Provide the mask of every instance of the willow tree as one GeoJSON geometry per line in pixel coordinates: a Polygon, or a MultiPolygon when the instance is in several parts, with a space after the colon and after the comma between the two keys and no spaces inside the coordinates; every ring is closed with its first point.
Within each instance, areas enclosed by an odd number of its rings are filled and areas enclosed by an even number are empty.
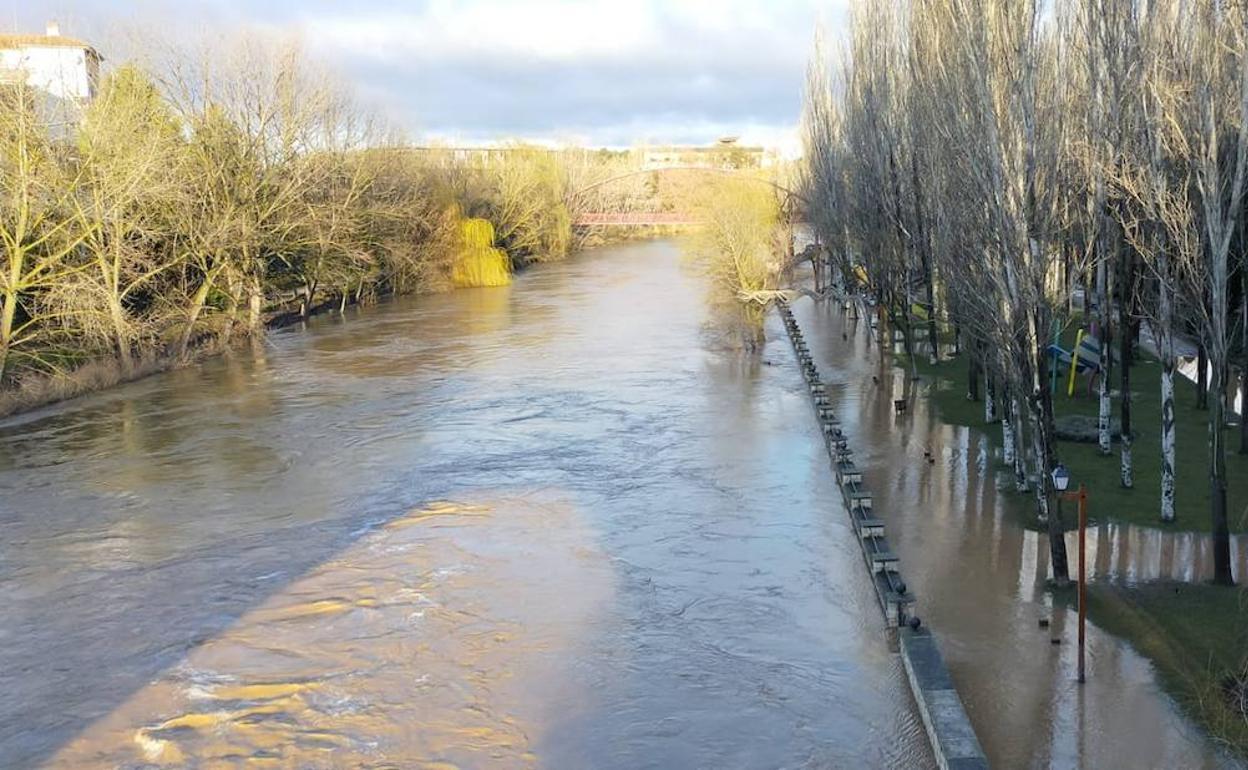
{"type": "Polygon", "coordinates": [[[571,218],[567,204],[568,184],[565,170],[556,154],[536,148],[514,146],[503,153],[501,159],[489,162],[482,171],[488,187],[482,214],[493,222],[498,241],[517,263],[522,263],[564,258],[571,244],[571,218]]]}
{"type": "Polygon", "coordinates": [[[257,333],[262,327],[266,275],[270,267],[297,246],[307,193],[319,168],[300,159],[322,149],[321,119],[332,92],[331,83],[305,59],[298,47],[244,36],[224,48],[206,46],[191,57],[175,51],[161,79],[188,133],[188,180],[193,204],[178,211],[182,231],[192,237],[186,246],[193,273],[181,346],[185,348],[208,301],[216,296],[225,307],[220,336],[227,341],[235,328],[257,333]]]}
{"type": "Polygon", "coordinates": [[[511,282],[507,255],[495,246],[495,234],[491,222],[483,219],[463,219],[460,224],[460,232],[451,279],[456,287],[480,287],[503,286],[511,282]]]}
{"type": "Polygon", "coordinates": [[[783,251],[780,202],[774,187],[755,179],[715,176],[708,179],[690,203],[702,225],[689,235],[687,251],[709,276],[721,295],[739,302],[745,313],[749,343],[756,344],[760,341],[762,310],[779,295],[779,283],[784,267],[781,256],[783,251]]]}

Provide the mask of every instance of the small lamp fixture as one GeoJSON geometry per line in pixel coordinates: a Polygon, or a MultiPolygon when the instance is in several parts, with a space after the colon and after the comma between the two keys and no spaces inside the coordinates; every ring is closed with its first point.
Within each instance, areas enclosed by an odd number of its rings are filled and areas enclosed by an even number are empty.
{"type": "Polygon", "coordinates": [[[1055,489],[1059,492],[1063,492],[1067,490],[1070,482],[1070,473],[1064,465],[1060,463],[1052,470],[1052,479],[1055,489]]]}

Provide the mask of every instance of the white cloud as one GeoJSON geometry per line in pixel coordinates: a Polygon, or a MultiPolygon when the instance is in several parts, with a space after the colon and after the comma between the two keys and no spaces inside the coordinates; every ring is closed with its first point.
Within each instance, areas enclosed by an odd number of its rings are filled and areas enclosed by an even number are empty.
{"type": "Polygon", "coordinates": [[[649,4],[610,2],[557,2],[549,0],[521,3],[492,0],[470,3],[436,0],[420,12],[392,11],[375,15],[353,13],[312,19],[305,24],[305,34],[315,43],[361,54],[394,58],[416,53],[422,59],[520,55],[551,61],[573,62],[577,60],[617,57],[642,51],[658,36],[657,21],[649,4]]]}
{"type": "Polygon", "coordinates": [[[260,4],[241,0],[186,0],[175,7],[150,0],[56,0],[87,29],[129,24],[136,18],[211,33],[231,32],[244,24],[299,35],[309,53],[356,84],[367,99],[417,135],[483,140],[511,137],[618,145],[644,141],[708,142],[723,134],[740,134],[744,140],[789,145],[798,116],[804,69],[817,22],[821,19],[835,36],[848,0],[458,0],[343,2],[335,0],[274,0],[260,4]]]}

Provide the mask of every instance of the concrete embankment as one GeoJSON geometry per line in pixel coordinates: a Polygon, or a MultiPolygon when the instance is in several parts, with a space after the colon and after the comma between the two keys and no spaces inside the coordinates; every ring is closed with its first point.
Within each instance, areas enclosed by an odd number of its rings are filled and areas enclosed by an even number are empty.
{"type": "MultiPolygon", "coordinates": [[[[916,611],[916,598],[912,588],[902,578],[900,561],[886,540],[884,523],[875,516],[872,496],[853,460],[853,454],[801,331],[787,303],[781,302],[779,311],[801,368],[840,489],[867,567],[871,574],[878,602],[888,624],[897,630],[900,656],[938,765],[946,770],[976,770],[989,768],[988,762],[943,660],[935,634],[923,625],[916,611]]],[[[908,407],[903,400],[893,405],[900,414],[908,407]]]]}

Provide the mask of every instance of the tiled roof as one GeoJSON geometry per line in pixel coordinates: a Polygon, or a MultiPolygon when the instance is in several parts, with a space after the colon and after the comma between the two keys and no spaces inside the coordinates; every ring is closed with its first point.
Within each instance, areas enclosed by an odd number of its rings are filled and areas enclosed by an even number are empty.
{"type": "Polygon", "coordinates": [[[65,47],[86,49],[96,54],[94,47],[89,44],[77,39],[69,37],[26,34],[14,34],[0,33],[0,49],[7,49],[31,47],[65,47]]]}

